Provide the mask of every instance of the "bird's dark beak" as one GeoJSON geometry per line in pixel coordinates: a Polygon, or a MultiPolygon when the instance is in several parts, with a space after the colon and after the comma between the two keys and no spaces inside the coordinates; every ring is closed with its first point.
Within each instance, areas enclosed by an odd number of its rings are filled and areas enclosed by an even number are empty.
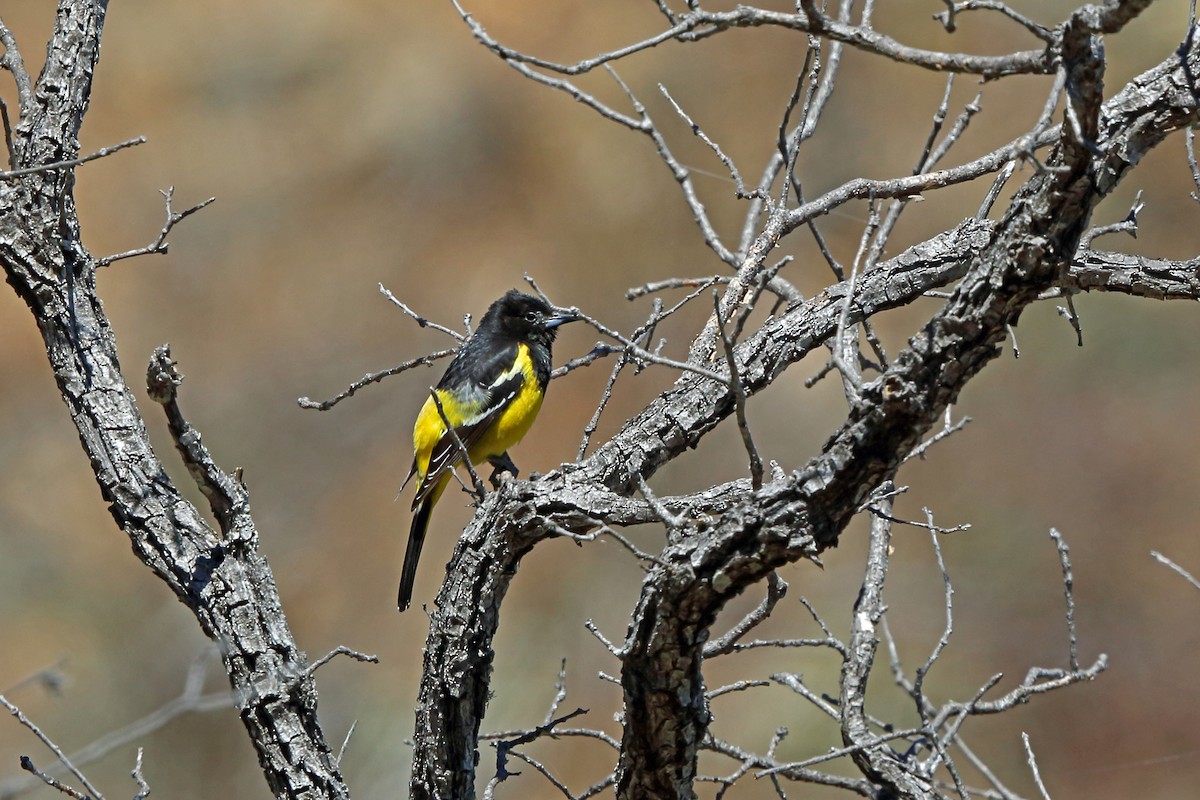
{"type": "Polygon", "coordinates": [[[572,312],[562,312],[550,317],[546,318],[543,324],[546,329],[553,329],[563,324],[580,320],[582,318],[579,314],[572,312]]]}

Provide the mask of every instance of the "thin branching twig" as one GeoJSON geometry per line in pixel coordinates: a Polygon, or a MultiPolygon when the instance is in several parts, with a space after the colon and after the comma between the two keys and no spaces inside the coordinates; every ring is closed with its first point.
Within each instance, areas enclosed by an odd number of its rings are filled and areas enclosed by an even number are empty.
{"type": "Polygon", "coordinates": [[[119,260],[150,254],[166,254],[169,250],[169,243],[167,238],[175,226],[188,217],[215,202],[216,197],[211,197],[192,206],[181,212],[174,212],[172,205],[174,186],[160,191],[164,199],[165,215],[166,219],[157,237],[148,245],[101,258],[96,261],[96,267],[105,267],[119,260]]]}

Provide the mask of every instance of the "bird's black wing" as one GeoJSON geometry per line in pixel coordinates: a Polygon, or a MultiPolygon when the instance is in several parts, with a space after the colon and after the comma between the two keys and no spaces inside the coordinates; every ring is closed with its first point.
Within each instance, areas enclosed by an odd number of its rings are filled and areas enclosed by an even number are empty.
{"type": "Polygon", "coordinates": [[[480,330],[462,346],[435,388],[447,391],[456,391],[471,387],[485,389],[495,383],[500,376],[512,369],[519,352],[518,343],[512,340],[493,335],[488,331],[480,330]]]}

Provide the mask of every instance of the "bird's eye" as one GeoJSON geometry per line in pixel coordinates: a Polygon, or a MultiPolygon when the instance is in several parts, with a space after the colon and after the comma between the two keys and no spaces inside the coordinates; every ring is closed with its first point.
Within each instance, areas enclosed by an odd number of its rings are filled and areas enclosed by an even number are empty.
{"type": "Polygon", "coordinates": [[[531,311],[526,313],[524,318],[527,323],[536,324],[539,318],[539,314],[535,311],[531,311]]]}

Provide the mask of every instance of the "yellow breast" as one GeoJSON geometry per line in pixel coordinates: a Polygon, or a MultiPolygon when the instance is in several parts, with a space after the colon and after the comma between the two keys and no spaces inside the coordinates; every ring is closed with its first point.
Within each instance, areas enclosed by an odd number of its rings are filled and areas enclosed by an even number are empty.
{"type": "Polygon", "coordinates": [[[516,365],[524,375],[524,382],[518,394],[488,431],[469,451],[473,463],[479,463],[491,456],[500,455],[518,443],[529,430],[541,407],[544,393],[536,378],[527,345],[520,344],[516,365]]]}
{"type": "MultiPolygon", "coordinates": [[[[527,345],[519,344],[517,358],[511,371],[505,377],[511,377],[513,372],[519,372],[524,379],[521,389],[504,411],[476,443],[468,449],[472,464],[478,464],[490,457],[500,455],[518,443],[529,430],[542,405],[543,392],[538,383],[527,345]]],[[[414,430],[414,446],[418,479],[423,479],[427,472],[432,451],[445,432],[445,426],[432,399],[427,398],[419,414],[414,430]]],[[[460,405],[453,402],[447,393],[439,390],[447,420],[456,428],[479,413],[479,408],[460,405]]]]}

